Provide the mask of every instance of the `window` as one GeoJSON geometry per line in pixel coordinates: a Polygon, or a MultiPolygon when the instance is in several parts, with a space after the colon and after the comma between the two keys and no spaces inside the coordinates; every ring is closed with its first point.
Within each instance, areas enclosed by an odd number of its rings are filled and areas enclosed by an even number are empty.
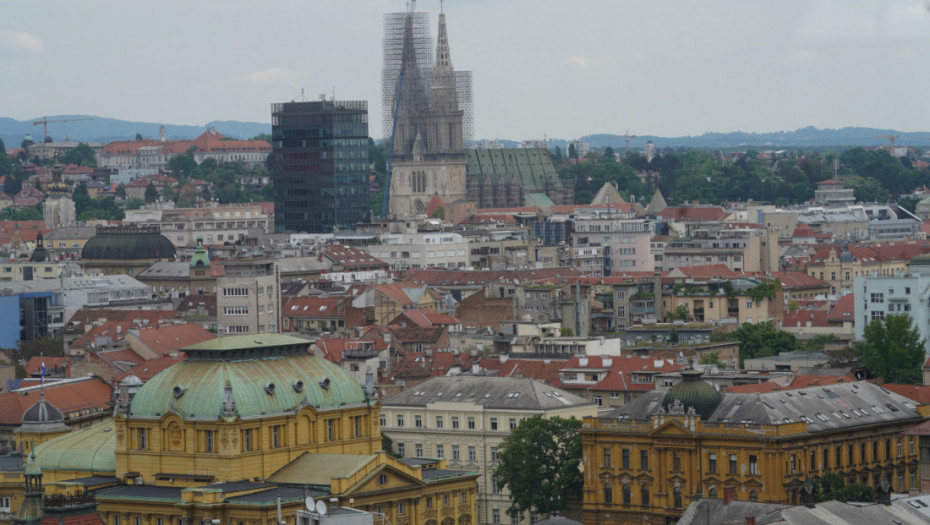
{"type": "Polygon", "coordinates": [[[622,492],[623,504],[627,506],[631,504],[631,489],[629,484],[624,484],[622,488],[622,492]]]}
{"type": "Polygon", "coordinates": [[[327,419],[327,441],[335,441],[335,420],[331,419],[327,419]]]}
{"type": "Polygon", "coordinates": [[[678,472],[682,472],[681,453],[678,451],[673,451],[673,471],[678,472]]]}
{"type": "Polygon", "coordinates": [[[415,415],[414,418],[414,424],[415,428],[422,428],[422,416],[420,415],[415,415]]]}
{"type": "Polygon", "coordinates": [[[8,497],[0,497],[0,512],[10,512],[10,498],[8,497]]]}
{"type": "Polygon", "coordinates": [[[210,453],[215,452],[215,431],[211,430],[207,430],[205,433],[205,446],[204,451],[210,453]]]}
{"type": "Polygon", "coordinates": [[[649,487],[645,484],[641,486],[641,505],[645,506],[649,505],[650,494],[649,487]]]}
{"type": "Polygon", "coordinates": [[[641,452],[641,466],[640,468],[644,470],[648,470],[649,468],[649,458],[648,451],[644,450],[642,451],[641,452]]]}
{"type": "Polygon", "coordinates": [[[361,416],[356,416],[353,418],[354,428],[354,437],[359,437],[362,435],[361,432],[361,416]]]}
{"type": "Polygon", "coordinates": [[[436,428],[443,428],[443,417],[441,416],[436,416],[435,420],[435,424],[436,428]]]}
{"type": "Polygon", "coordinates": [[[491,477],[491,493],[494,494],[499,494],[500,492],[499,483],[499,479],[496,475],[491,477]]]}
{"type": "Polygon", "coordinates": [[[517,425],[517,419],[515,418],[510,418],[509,421],[509,427],[511,431],[516,429],[517,425]]]}
{"type": "Polygon", "coordinates": [[[829,470],[829,450],[828,448],[824,448],[822,452],[822,464],[823,470],[829,470]]]}
{"type": "Polygon", "coordinates": [[[603,450],[603,467],[608,468],[612,468],[611,455],[611,448],[606,446],[603,450]]]}
{"type": "Polygon", "coordinates": [[[680,487],[675,487],[673,494],[674,508],[679,509],[683,507],[683,503],[682,492],[680,487]]]}
{"type": "Polygon", "coordinates": [[[496,525],[501,523],[501,516],[500,511],[498,508],[494,508],[493,510],[492,508],[492,513],[491,522],[496,525]]]}
{"type": "Polygon", "coordinates": [[[426,497],[425,503],[425,507],[428,509],[432,508],[433,507],[432,502],[432,498],[430,497],[426,497]]]}
{"type": "MultiPolygon", "coordinates": [[[[147,446],[147,428],[138,428],[137,431],[137,444],[139,450],[146,450],[147,446]]],[[[899,444],[900,446],[900,439],[899,444]]]]}
{"type": "Polygon", "coordinates": [[[386,415],[383,413],[380,414],[379,422],[381,427],[387,426],[386,425],[386,415]]]}
{"type": "Polygon", "coordinates": [[[491,430],[498,430],[498,422],[496,417],[491,417],[490,420],[490,424],[491,430]]]}
{"type": "Polygon", "coordinates": [[[631,468],[630,467],[630,449],[623,449],[622,452],[622,468],[627,469],[631,468]]]}
{"type": "Polygon", "coordinates": [[[749,471],[750,475],[759,475],[757,456],[755,455],[749,455],[749,471]]]}
{"type": "Polygon", "coordinates": [[[873,303],[883,303],[884,301],[884,294],[882,293],[871,293],[870,296],[870,302],[873,303]]]}
{"type": "Polygon", "coordinates": [[[444,458],[444,445],[442,444],[437,444],[436,447],[436,457],[440,459],[444,458]]]}
{"type": "Polygon", "coordinates": [[[711,453],[708,457],[709,463],[708,468],[708,472],[712,474],[717,474],[717,454],[711,453]]]}
{"type": "Polygon", "coordinates": [[[755,491],[750,491],[749,497],[749,501],[752,502],[758,502],[758,493],[755,491]]]}
{"type": "Polygon", "coordinates": [[[454,429],[458,429],[459,427],[459,417],[457,416],[452,416],[451,420],[452,422],[452,428],[454,429]]]}
{"type": "Polygon", "coordinates": [[[396,419],[397,423],[396,427],[403,427],[404,425],[404,417],[402,414],[398,414],[396,419]]]}
{"type": "Polygon", "coordinates": [[[450,503],[450,499],[449,494],[443,494],[443,505],[445,506],[449,506],[450,503]]]}
{"type": "Polygon", "coordinates": [[[398,516],[406,515],[405,514],[405,503],[401,502],[398,502],[397,507],[397,512],[398,516]]]}
{"type": "Polygon", "coordinates": [[[737,455],[733,454],[732,453],[729,457],[729,474],[737,474],[737,455]]]}
{"type": "Polygon", "coordinates": [[[134,520],[134,525],[142,525],[142,522],[141,517],[135,517],[134,520]]]}
{"type": "Polygon", "coordinates": [[[470,416],[467,419],[467,428],[470,429],[475,429],[475,418],[470,416]]]}
{"type": "Polygon", "coordinates": [[[464,492],[460,492],[460,503],[466,503],[467,499],[466,497],[466,493],[463,491],[464,492]]]}
{"type": "Polygon", "coordinates": [[[608,504],[612,503],[612,496],[613,492],[612,487],[609,481],[604,483],[603,489],[604,495],[604,502],[608,504]]]}
{"type": "Polygon", "coordinates": [[[490,459],[493,463],[494,462],[498,461],[498,448],[493,446],[490,450],[490,459]]]}
{"type": "Polygon", "coordinates": [[[121,525],[121,520],[120,516],[116,515],[114,516],[113,517],[113,525],[121,525]]]}
{"type": "Polygon", "coordinates": [[[405,456],[405,444],[403,443],[398,443],[397,446],[397,451],[400,456],[403,457],[405,456]]]}
{"type": "Polygon", "coordinates": [[[601,407],[603,404],[601,395],[594,395],[594,397],[593,398],[596,406],[601,407]]]}
{"type": "Polygon", "coordinates": [[[810,451],[809,462],[809,471],[813,472],[815,470],[816,460],[816,452],[814,451],[810,451]]]}
{"type": "Polygon", "coordinates": [[[796,455],[792,454],[790,457],[790,468],[789,470],[791,474],[797,474],[797,464],[796,455]]]}
{"type": "Polygon", "coordinates": [[[452,458],[455,462],[456,461],[460,460],[460,449],[459,445],[452,445],[452,458]]]}
{"type": "Polygon", "coordinates": [[[272,433],[272,448],[276,448],[280,447],[280,425],[276,425],[271,427],[272,433]]]}
{"type": "Polygon", "coordinates": [[[244,451],[252,451],[252,429],[244,429],[243,432],[243,443],[244,451]]]}
{"type": "Polygon", "coordinates": [[[423,457],[423,448],[422,444],[415,444],[415,457],[419,458],[423,457]]]}
{"type": "Polygon", "coordinates": [[[468,446],[468,460],[471,461],[476,461],[476,447],[474,446],[468,446]]]}

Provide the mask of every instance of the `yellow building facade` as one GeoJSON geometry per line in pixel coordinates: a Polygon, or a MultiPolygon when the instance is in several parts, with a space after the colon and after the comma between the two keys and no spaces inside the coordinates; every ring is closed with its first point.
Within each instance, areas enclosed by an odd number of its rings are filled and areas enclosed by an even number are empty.
{"type": "Polygon", "coordinates": [[[415,525],[453,521],[461,525],[471,524],[475,513],[477,472],[450,469],[441,461],[410,465],[382,453],[378,404],[347,371],[307,352],[307,340],[276,334],[221,337],[182,349],[189,358],[158,374],[134,392],[125,387],[119,394],[113,419],[51,439],[35,448],[36,458],[44,473],[47,494],[82,492],[95,482],[99,513],[109,525],[174,525],[212,519],[236,525],[275,524],[279,497],[284,521],[292,523],[306,496],[338,500],[338,504],[383,514],[394,524],[415,525]]]}
{"type": "Polygon", "coordinates": [[[863,482],[873,486],[885,477],[896,492],[918,487],[917,473],[919,452],[913,438],[900,433],[921,420],[926,407],[915,407],[908,399],[886,391],[873,383],[861,382],[762,394],[722,394],[693,376],[667,392],[652,392],[611,413],[586,419],[583,431],[584,469],[584,522],[606,524],[665,524],[680,517],[690,502],[698,498],[722,498],[725,491],[738,500],[798,505],[801,484],[829,472],[840,473],[848,482],[863,482]]]}

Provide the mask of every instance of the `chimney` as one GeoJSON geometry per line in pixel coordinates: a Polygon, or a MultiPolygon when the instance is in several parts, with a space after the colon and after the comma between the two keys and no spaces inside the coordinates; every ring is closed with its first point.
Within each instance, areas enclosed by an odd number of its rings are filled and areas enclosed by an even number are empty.
{"type": "Polygon", "coordinates": [[[731,500],[737,500],[737,492],[738,488],[734,486],[724,487],[723,492],[723,502],[726,506],[731,500]]]}
{"type": "Polygon", "coordinates": [[[755,517],[746,517],[745,520],[745,525],[755,525],[755,517]]]}

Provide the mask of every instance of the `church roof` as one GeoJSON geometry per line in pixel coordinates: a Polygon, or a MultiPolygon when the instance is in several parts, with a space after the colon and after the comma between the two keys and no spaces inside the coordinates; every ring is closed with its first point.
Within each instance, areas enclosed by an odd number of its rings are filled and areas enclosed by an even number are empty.
{"type": "Polygon", "coordinates": [[[605,182],[591,201],[591,204],[606,204],[623,203],[625,202],[623,198],[619,193],[616,187],[612,184],[608,182],[605,182]]]}
{"type": "Polygon", "coordinates": [[[547,153],[537,148],[503,148],[501,149],[471,149],[467,151],[468,158],[466,168],[466,173],[471,176],[478,174],[490,176],[492,182],[496,183],[501,177],[505,183],[509,183],[515,173],[522,189],[526,192],[543,192],[553,189],[560,189],[562,185],[547,153]]]}
{"type": "Polygon", "coordinates": [[[183,348],[189,359],[164,370],[144,384],[132,400],[130,411],[132,416],[160,416],[174,410],[188,419],[214,419],[224,412],[225,385],[229,383],[238,416],[243,417],[292,412],[305,403],[319,408],[366,403],[366,399],[361,386],[348,372],[320,357],[308,354],[309,341],[276,333],[216,338],[183,348]]]}

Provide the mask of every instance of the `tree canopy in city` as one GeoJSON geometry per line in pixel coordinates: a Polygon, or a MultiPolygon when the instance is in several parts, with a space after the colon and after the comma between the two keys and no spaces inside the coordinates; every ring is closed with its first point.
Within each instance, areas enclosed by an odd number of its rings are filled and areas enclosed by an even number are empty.
{"type": "Polygon", "coordinates": [[[856,343],[854,353],[860,363],[877,376],[884,378],[884,382],[893,383],[916,384],[921,383],[921,367],[925,359],[925,340],[920,337],[920,333],[909,314],[891,314],[871,320],[864,328],[863,341],[856,343]]]}

